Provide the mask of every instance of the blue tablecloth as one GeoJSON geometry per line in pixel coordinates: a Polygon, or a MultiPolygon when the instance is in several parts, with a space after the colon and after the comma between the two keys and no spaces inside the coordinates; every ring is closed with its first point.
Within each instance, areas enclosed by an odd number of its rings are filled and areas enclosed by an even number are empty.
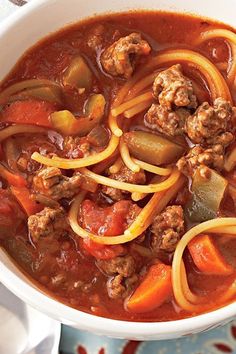
{"type": "Polygon", "coordinates": [[[60,346],[61,354],[211,354],[236,353],[236,322],[233,322],[220,328],[203,333],[199,335],[194,335],[176,340],[162,341],[149,341],[143,342],[131,341],[127,341],[96,336],[67,327],[63,326],[60,346]]]}

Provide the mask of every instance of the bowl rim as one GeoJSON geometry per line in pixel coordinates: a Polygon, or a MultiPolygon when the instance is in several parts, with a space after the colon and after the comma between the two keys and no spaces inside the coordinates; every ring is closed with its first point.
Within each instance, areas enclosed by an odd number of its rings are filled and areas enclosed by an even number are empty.
{"type": "MultiPolygon", "coordinates": [[[[30,305],[35,308],[66,324],[86,330],[92,331],[103,335],[108,334],[118,338],[152,339],[175,338],[179,337],[183,335],[195,333],[199,331],[209,329],[228,321],[236,314],[236,302],[232,303],[213,311],[192,317],[172,321],[154,322],[143,322],[119,320],[98,316],[81,311],[68,306],[56,300],[42,292],[38,287],[38,290],[32,282],[23,280],[16,274],[19,269],[14,265],[16,269],[16,273],[11,269],[9,269],[5,263],[9,262],[9,257],[0,249],[0,281],[11,291],[17,296],[30,305]]],[[[0,36],[5,36],[14,26],[15,22],[20,22],[29,16],[32,12],[48,3],[49,0],[35,0],[20,8],[14,13],[9,16],[0,23],[0,36]]],[[[57,0],[50,0],[55,2],[57,0]]]]}
{"type": "MultiPolygon", "coordinates": [[[[34,308],[48,314],[54,319],[59,320],[63,323],[74,326],[78,323],[84,329],[105,334],[107,331],[116,337],[124,337],[124,332],[127,333],[127,338],[137,337],[144,338],[150,337],[158,335],[178,337],[182,335],[191,334],[201,330],[203,326],[205,330],[212,328],[222,322],[224,323],[232,317],[236,312],[236,302],[213,311],[192,317],[173,321],[155,322],[138,322],[119,320],[102,317],[87,313],[68,306],[48,295],[34,285],[28,277],[26,282],[18,276],[4,264],[4,260],[9,260],[9,257],[5,251],[0,250],[0,258],[4,258],[0,263],[0,281],[13,293],[34,308]]],[[[13,267],[24,275],[17,267],[13,262],[13,267]]]]}

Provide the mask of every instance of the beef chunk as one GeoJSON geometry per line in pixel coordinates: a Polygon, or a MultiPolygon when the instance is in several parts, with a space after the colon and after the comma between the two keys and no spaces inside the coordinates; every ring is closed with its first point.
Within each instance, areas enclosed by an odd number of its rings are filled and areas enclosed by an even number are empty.
{"type": "Polygon", "coordinates": [[[154,97],[158,98],[160,105],[165,106],[170,110],[175,107],[197,108],[197,100],[195,95],[194,95],[192,83],[188,78],[183,75],[181,65],[177,64],[159,73],[154,81],[153,88],[154,97]]]}
{"type": "Polygon", "coordinates": [[[151,229],[152,234],[151,237],[151,246],[155,252],[161,251],[170,252],[174,252],[178,242],[184,232],[184,223],[183,210],[181,206],[177,206],[173,205],[174,206],[169,206],[160,214],[156,216],[152,224],[151,229]]]}
{"type": "Polygon", "coordinates": [[[219,170],[223,169],[224,159],[224,150],[222,145],[218,144],[206,149],[200,146],[197,146],[191,149],[187,155],[180,158],[178,162],[177,161],[177,166],[180,172],[189,177],[193,176],[196,169],[200,166],[202,166],[200,170],[203,175],[205,174],[205,170],[204,165],[214,169],[219,170]]]}
{"type": "Polygon", "coordinates": [[[145,116],[144,123],[150,129],[158,131],[165,134],[169,136],[173,136],[182,135],[184,132],[186,118],[190,115],[189,111],[183,108],[179,108],[174,111],[169,110],[166,105],[164,106],[154,103],[147,112],[145,116]]]}
{"type": "Polygon", "coordinates": [[[59,200],[63,198],[70,198],[79,192],[81,185],[83,181],[83,177],[78,174],[75,175],[70,178],[62,174],[60,169],[52,167],[42,168],[34,177],[33,180],[33,185],[35,192],[45,195],[55,200],[59,200]]]}
{"type": "Polygon", "coordinates": [[[102,46],[105,30],[106,30],[104,25],[102,24],[98,24],[91,29],[88,35],[87,43],[89,47],[93,50],[97,50],[98,48],[102,46]]]}
{"type": "Polygon", "coordinates": [[[104,273],[108,275],[112,275],[119,274],[125,277],[128,277],[134,274],[136,267],[134,258],[130,255],[126,255],[124,256],[119,256],[112,259],[106,260],[97,260],[97,264],[98,266],[104,273]]]}
{"type": "Polygon", "coordinates": [[[196,96],[194,95],[191,81],[182,74],[181,65],[177,64],[159,73],[154,81],[153,88],[154,96],[158,99],[159,103],[153,103],[145,116],[144,122],[147,127],[153,130],[156,130],[169,136],[175,136],[183,134],[185,126],[186,120],[190,115],[189,108],[196,108],[197,104],[196,96]]]}
{"type": "Polygon", "coordinates": [[[124,256],[118,256],[112,259],[108,260],[97,260],[97,264],[100,269],[106,274],[113,277],[108,280],[107,285],[107,289],[109,297],[114,298],[124,298],[132,291],[134,286],[138,279],[137,275],[135,274],[136,266],[134,258],[130,255],[126,255],[124,256]]]}
{"type": "Polygon", "coordinates": [[[126,278],[121,275],[117,275],[114,277],[108,280],[107,285],[107,289],[109,297],[114,299],[118,299],[127,297],[133,290],[138,280],[138,276],[135,274],[130,277],[126,278]]]}
{"type": "Polygon", "coordinates": [[[63,152],[65,153],[65,157],[72,158],[77,158],[86,157],[90,155],[91,149],[90,143],[88,141],[86,137],[76,137],[68,136],[64,139],[63,148],[63,152]]]}
{"type": "Polygon", "coordinates": [[[31,215],[28,219],[28,226],[29,232],[33,241],[36,242],[41,237],[45,237],[50,236],[57,237],[64,234],[69,228],[66,217],[66,214],[62,208],[54,209],[48,208],[50,207],[45,207],[42,211],[34,215],[31,215]]]}
{"type": "Polygon", "coordinates": [[[224,146],[228,145],[233,139],[233,134],[229,131],[232,129],[233,121],[235,118],[236,112],[236,108],[231,106],[231,104],[222,98],[217,98],[214,102],[212,107],[209,103],[205,102],[198,107],[197,111],[193,115],[188,117],[186,121],[186,132],[191,140],[195,143],[199,143],[205,145],[211,145],[220,144],[224,146]]]}
{"type": "MultiPolygon", "coordinates": [[[[124,165],[120,168],[119,172],[115,173],[109,175],[110,178],[120,181],[135,184],[145,184],[146,180],[146,176],[144,171],[142,170],[138,172],[133,172],[128,168],[124,165]]],[[[102,188],[102,192],[107,195],[115,201],[118,201],[124,199],[124,197],[130,192],[120,190],[115,188],[104,186],[102,188]]]]}
{"type": "Polygon", "coordinates": [[[115,42],[102,53],[101,58],[101,62],[103,67],[105,71],[111,75],[116,76],[122,76],[125,78],[129,78],[132,74],[134,69],[135,63],[139,56],[144,55],[148,55],[151,49],[146,40],[142,40],[140,33],[131,33],[130,35],[121,38],[115,42]]]}

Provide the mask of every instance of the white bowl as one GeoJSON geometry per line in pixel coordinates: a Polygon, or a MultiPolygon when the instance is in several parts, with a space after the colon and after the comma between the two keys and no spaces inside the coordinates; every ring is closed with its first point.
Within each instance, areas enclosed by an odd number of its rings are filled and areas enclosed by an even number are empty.
{"type": "MultiPolygon", "coordinates": [[[[236,5],[235,0],[187,0],[145,0],[100,0],[34,0],[2,23],[0,27],[0,46],[1,50],[0,61],[0,80],[4,77],[24,52],[41,38],[69,23],[98,14],[109,12],[120,12],[132,9],[158,9],[197,14],[222,21],[236,27],[235,9],[236,5]]],[[[195,317],[182,320],[156,323],[142,323],[114,320],[98,317],[78,311],[50,298],[44,294],[17,269],[3,251],[0,250],[0,281],[10,289],[16,295],[35,308],[64,323],[83,330],[87,330],[98,334],[121,338],[144,340],[171,339],[206,330],[228,322],[236,313],[236,302],[215,311],[195,317]]]]}

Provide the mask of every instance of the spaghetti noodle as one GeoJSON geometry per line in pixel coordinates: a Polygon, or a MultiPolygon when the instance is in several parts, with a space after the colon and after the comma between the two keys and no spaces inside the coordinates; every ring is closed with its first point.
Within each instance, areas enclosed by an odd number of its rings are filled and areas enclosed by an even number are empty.
{"type": "Polygon", "coordinates": [[[91,233],[85,230],[79,225],[78,220],[78,214],[80,206],[86,194],[85,192],[80,193],[73,202],[70,210],[68,219],[71,227],[74,232],[79,236],[83,238],[89,238],[95,242],[100,244],[113,245],[129,242],[136,238],[144,232],[148,227],[152,221],[154,215],[155,215],[162,211],[171,199],[178,193],[179,189],[183,186],[184,182],[184,178],[180,176],[175,183],[167,190],[163,190],[160,192],[156,192],[150,200],[146,205],[141,211],[137,217],[127,230],[125,231],[123,235],[115,236],[99,236],[91,233]]]}
{"type": "Polygon", "coordinates": [[[124,190],[130,192],[153,193],[161,191],[169,188],[178,180],[180,176],[180,172],[176,169],[173,169],[173,170],[171,174],[166,180],[162,182],[157,184],[141,185],[137,185],[120,181],[115,180],[101,175],[96,174],[93,172],[84,167],[80,169],[80,171],[83,175],[88,177],[90,178],[99,184],[107,186],[121,190],[124,190]]]}
{"type": "Polygon", "coordinates": [[[236,34],[231,31],[224,29],[213,29],[201,33],[199,37],[197,39],[195,45],[199,45],[206,41],[217,38],[222,38],[226,40],[227,40],[230,45],[231,49],[231,54],[232,58],[229,61],[227,77],[230,84],[233,84],[235,80],[236,74],[236,34]]]}
{"type": "Polygon", "coordinates": [[[0,148],[2,161],[0,171],[2,187],[0,191],[1,228],[3,223],[4,237],[0,237],[0,245],[16,253],[19,260],[38,280],[64,298],[69,294],[70,303],[76,303],[76,307],[91,311],[94,293],[112,316],[121,316],[125,319],[150,320],[175,319],[217,308],[236,298],[236,270],[229,262],[236,254],[231,246],[236,240],[236,218],[228,217],[236,213],[236,196],[235,179],[236,151],[234,142],[227,144],[234,135],[235,108],[232,104],[236,94],[236,34],[228,28],[217,29],[215,25],[205,32],[200,19],[186,22],[186,27],[176,26],[184,21],[183,16],[177,21],[173,15],[158,15],[173,30],[163,31],[163,21],[156,21],[149,29],[145,40],[143,33],[147,33],[147,25],[154,14],[142,14],[147,20],[136,19],[137,13],[123,17],[116,32],[116,20],[111,27],[106,19],[102,24],[94,19],[88,27],[85,22],[80,28],[81,35],[73,48],[77,31],[67,37],[67,29],[53,41],[42,43],[26,55],[3,84],[0,93],[1,142],[10,137],[0,148]],[[81,128],[84,115],[90,123],[87,130],[81,128]],[[220,235],[220,242],[215,245],[212,239],[220,235]],[[94,274],[98,274],[96,285],[92,284],[94,274]],[[38,252],[32,252],[32,242],[36,245],[38,252]],[[92,285],[87,290],[79,282],[92,285]],[[217,275],[213,277],[208,285],[208,274],[217,275]],[[194,29],[186,34],[181,28],[194,29]],[[205,258],[199,260],[199,248],[205,258]],[[138,31],[128,34],[129,27],[138,31]],[[161,32],[161,43],[155,45],[161,32]],[[183,310],[177,313],[175,303],[183,310]],[[213,52],[209,61],[209,47],[213,52]],[[29,255],[22,257],[26,249],[29,255]],[[13,231],[8,227],[14,223],[13,231]],[[207,46],[201,44],[211,41],[207,46]]]}
{"type": "Polygon", "coordinates": [[[47,133],[47,130],[44,128],[38,126],[32,125],[19,124],[15,125],[12,125],[8,127],[1,130],[0,131],[0,142],[12,136],[19,134],[42,133],[47,133]]]}
{"type": "MultiPolygon", "coordinates": [[[[177,246],[174,255],[172,266],[172,282],[174,294],[176,301],[184,310],[196,312],[205,310],[210,309],[212,304],[209,302],[209,298],[205,296],[205,303],[201,304],[204,299],[201,297],[200,299],[195,295],[189,292],[188,287],[186,280],[184,264],[182,259],[184,251],[190,241],[196,236],[201,233],[208,232],[213,230],[215,235],[221,234],[224,229],[228,232],[229,231],[228,227],[235,228],[236,224],[236,218],[220,218],[216,219],[210,220],[196,226],[191,229],[182,237],[177,246]],[[186,298],[186,293],[190,293],[187,296],[189,298],[186,298]],[[194,304],[199,302],[201,303],[200,305],[194,304]],[[190,302],[190,300],[194,301],[195,303],[190,302]]],[[[235,280],[222,296],[227,297],[229,294],[229,297],[236,292],[235,280]]],[[[221,302],[221,299],[218,300],[221,302]]]]}

